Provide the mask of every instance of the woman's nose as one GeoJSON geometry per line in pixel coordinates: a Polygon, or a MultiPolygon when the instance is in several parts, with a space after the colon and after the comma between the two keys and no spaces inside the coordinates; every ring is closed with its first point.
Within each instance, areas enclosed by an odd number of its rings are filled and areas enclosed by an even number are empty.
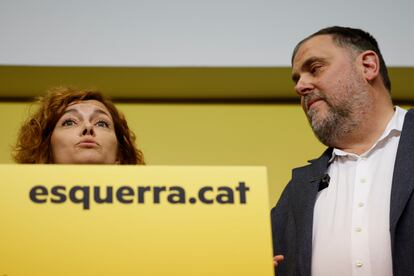
{"type": "Polygon", "coordinates": [[[94,129],[92,124],[85,124],[85,125],[82,132],[82,136],[87,135],[89,135],[94,136],[95,132],[94,134],[94,129]]]}

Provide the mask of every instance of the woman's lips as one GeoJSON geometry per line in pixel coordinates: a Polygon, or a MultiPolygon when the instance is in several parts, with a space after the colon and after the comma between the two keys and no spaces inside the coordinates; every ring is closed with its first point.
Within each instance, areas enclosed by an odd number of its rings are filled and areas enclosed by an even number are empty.
{"type": "Polygon", "coordinates": [[[78,141],[77,146],[87,148],[91,148],[99,146],[99,144],[93,140],[83,140],[79,142],[78,141]]]}

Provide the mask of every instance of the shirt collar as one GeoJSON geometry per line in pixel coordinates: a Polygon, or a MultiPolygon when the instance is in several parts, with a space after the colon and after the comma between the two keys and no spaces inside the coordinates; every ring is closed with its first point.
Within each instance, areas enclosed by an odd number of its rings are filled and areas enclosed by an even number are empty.
{"type": "MultiPolygon", "coordinates": [[[[371,151],[378,143],[379,142],[384,139],[391,135],[392,132],[397,132],[399,136],[400,135],[403,125],[405,116],[407,111],[403,109],[396,105],[395,110],[395,111],[392,118],[391,119],[388,123],[384,131],[380,137],[374,144],[370,149],[363,154],[364,155],[371,151]]],[[[349,153],[336,148],[334,148],[332,152],[332,155],[328,162],[330,163],[333,161],[336,156],[352,156],[358,158],[358,154],[349,153]]]]}

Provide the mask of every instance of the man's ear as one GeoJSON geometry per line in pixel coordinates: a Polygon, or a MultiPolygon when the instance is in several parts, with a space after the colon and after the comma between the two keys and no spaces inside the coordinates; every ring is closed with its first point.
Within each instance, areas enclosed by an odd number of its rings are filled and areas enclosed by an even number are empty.
{"type": "Polygon", "coordinates": [[[370,82],[377,78],[380,73],[380,62],[378,56],[374,51],[368,50],[360,54],[361,59],[362,63],[363,74],[365,78],[368,82],[370,82]]]}

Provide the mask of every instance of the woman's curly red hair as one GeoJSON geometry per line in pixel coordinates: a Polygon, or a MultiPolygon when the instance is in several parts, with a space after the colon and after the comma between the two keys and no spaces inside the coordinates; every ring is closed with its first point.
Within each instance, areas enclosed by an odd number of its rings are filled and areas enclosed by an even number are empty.
{"type": "Polygon", "coordinates": [[[124,115],[118,111],[114,104],[103,96],[99,91],[91,90],[84,90],[67,87],[56,87],[47,91],[46,95],[38,98],[39,108],[22,126],[19,132],[17,142],[14,149],[13,157],[17,163],[34,163],[41,164],[54,163],[51,148],[51,136],[57,122],[63,114],[67,106],[75,102],[90,100],[95,100],[103,103],[110,113],[114,123],[115,132],[118,142],[118,156],[120,164],[145,164],[143,154],[135,145],[136,138],[133,132],[129,129],[124,115]]]}

